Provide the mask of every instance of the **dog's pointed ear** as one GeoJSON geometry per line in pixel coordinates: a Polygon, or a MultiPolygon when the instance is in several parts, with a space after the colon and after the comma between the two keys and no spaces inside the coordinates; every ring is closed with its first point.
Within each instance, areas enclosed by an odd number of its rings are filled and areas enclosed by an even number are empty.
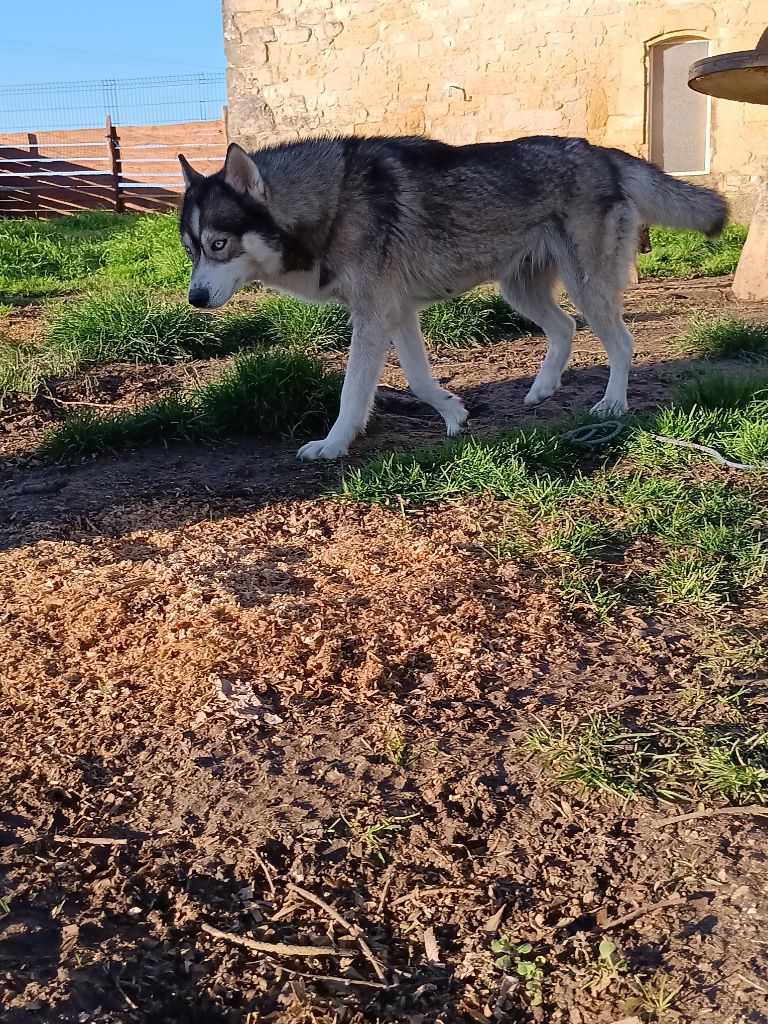
{"type": "Polygon", "coordinates": [[[179,154],[178,157],[180,163],[182,174],[186,187],[189,188],[195,183],[203,179],[204,175],[193,169],[186,158],[183,154],[179,154]]]}
{"type": "Polygon", "coordinates": [[[248,195],[255,199],[266,202],[268,197],[266,185],[254,160],[239,146],[235,143],[231,143],[228,148],[224,166],[224,181],[237,192],[248,195]]]}

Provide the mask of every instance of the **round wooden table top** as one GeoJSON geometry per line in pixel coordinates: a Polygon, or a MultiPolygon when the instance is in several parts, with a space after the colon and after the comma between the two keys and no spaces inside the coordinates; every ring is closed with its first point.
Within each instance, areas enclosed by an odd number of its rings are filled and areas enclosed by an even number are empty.
{"type": "Polygon", "coordinates": [[[768,50],[761,49],[729,53],[705,58],[694,63],[689,70],[688,86],[695,91],[718,98],[750,103],[768,104],[768,50]]]}

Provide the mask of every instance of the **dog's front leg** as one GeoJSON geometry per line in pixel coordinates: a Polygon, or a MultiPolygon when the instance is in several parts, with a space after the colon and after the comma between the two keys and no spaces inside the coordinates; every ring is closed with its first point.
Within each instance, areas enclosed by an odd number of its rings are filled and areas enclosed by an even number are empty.
{"type": "Polygon", "coordinates": [[[341,395],[339,416],[326,438],[305,444],[297,453],[301,459],[335,459],[346,454],[351,443],[364,429],[370,414],[390,343],[391,328],[382,318],[369,318],[364,320],[353,316],[353,331],[346,373],[341,395]]]}

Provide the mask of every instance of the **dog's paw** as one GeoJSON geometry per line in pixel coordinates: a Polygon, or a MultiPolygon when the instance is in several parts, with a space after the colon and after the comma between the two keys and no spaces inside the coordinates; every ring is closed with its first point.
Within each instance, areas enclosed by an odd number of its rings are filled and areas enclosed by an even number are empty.
{"type": "Polygon", "coordinates": [[[469,414],[462,401],[457,396],[453,396],[445,402],[444,407],[440,410],[445,423],[447,436],[455,436],[461,433],[466,425],[469,414]]]}
{"type": "Polygon", "coordinates": [[[605,397],[590,410],[592,415],[602,419],[614,417],[623,417],[628,411],[628,404],[626,400],[617,400],[605,397]]]}
{"type": "Polygon", "coordinates": [[[297,457],[304,460],[333,460],[341,457],[347,454],[348,449],[348,445],[344,445],[331,441],[330,438],[323,439],[310,442],[302,446],[297,453],[297,457]]]}
{"type": "Polygon", "coordinates": [[[525,406],[535,406],[540,404],[555,394],[560,387],[560,379],[556,381],[549,381],[539,382],[535,381],[526,395],[523,401],[525,406]]]}

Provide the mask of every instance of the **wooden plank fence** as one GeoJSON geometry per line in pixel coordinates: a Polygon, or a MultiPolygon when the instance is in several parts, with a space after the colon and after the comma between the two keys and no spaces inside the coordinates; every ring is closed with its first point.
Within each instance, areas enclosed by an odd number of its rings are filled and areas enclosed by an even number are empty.
{"type": "Polygon", "coordinates": [[[0,216],[20,216],[45,217],[92,209],[111,209],[117,211],[155,211],[177,207],[184,188],[177,157],[182,151],[194,166],[207,174],[221,167],[227,147],[224,120],[153,126],[115,126],[108,116],[104,129],[91,129],[0,134],[0,216]]]}

